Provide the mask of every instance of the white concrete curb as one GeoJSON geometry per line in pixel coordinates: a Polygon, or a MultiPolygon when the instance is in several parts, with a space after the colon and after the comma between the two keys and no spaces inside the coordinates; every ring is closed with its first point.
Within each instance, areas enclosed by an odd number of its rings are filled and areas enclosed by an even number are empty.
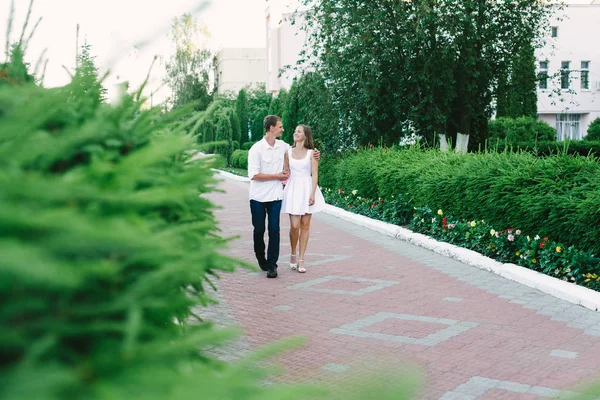
{"type": "MultiPolygon", "coordinates": [[[[341,209],[327,204],[324,211],[329,214],[386,235],[411,243],[472,266],[492,272],[505,278],[539,290],[558,298],[587,308],[596,311],[600,310],[600,293],[590,289],[568,282],[513,264],[501,263],[474,251],[443,242],[439,242],[425,235],[391,224],[376,220],[341,209]]],[[[242,177],[222,171],[218,171],[221,176],[225,178],[249,182],[248,177],[242,177]]]]}

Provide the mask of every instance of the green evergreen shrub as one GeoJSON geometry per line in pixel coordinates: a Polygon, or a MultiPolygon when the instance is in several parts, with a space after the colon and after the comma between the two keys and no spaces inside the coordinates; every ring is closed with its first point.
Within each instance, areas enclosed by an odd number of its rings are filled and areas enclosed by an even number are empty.
{"type": "MultiPolygon", "coordinates": [[[[212,204],[201,195],[213,190],[216,183],[210,170],[210,163],[202,159],[190,163],[187,151],[194,147],[193,138],[187,135],[176,114],[164,115],[158,109],[142,110],[139,103],[128,95],[117,108],[97,102],[94,109],[87,108],[82,119],[81,102],[66,100],[88,95],[79,84],[51,90],[30,86],[0,87],[0,253],[0,295],[5,306],[0,314],[0,397],[4,399],[122,399],[141,396],[146,399],[176,398],[172,389],[177,388],[180,399],[211,390],[233,400],[236,384],[206,359],[198,346],[229,336],[215,333],[207,324],[187,325],[192,306],[209,301],[210,276],[232,269],[239,263],[219,253],[226,241],[218,237],[212,204]],[[58,127],[53,123],[59,116],[64,125],[58,127]]],[[[248,384],[247,371],[228,368],[231,373],[248,384]]]]}
{"type": "Polygon", "coordinates": [[[596,118],[589,126],[587,130],[587,134],[585,138],[583,139],[590,141],[600,141],[600,118],[596,118]]]}

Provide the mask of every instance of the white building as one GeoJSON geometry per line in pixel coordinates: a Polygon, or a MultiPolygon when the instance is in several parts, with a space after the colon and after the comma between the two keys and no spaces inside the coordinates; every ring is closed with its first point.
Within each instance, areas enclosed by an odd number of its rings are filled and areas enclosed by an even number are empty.
{"type": "Polygon", "coordinates": [[[559,12],[551,22],[551,29],[546,40],[546,46],[536,52],[538,74],[550,76],[540,81],[538,89],[538,117],[556,128],[558,140],[583,138],[587,133],[588,126],[594,119],[600,117],[600,46],[596,43],[600,38],[600,0],[567,0],[565,9],[559,12]]]}
{"type": "Polygon", "coordinates": [[[263,48],[224,48],[217,53],[214,60],[214,88],[216,93],[222,94],[228,92],[236,93],[241,89],[245,87],[255,87],[266,82],[266,50],[263,48]]]}
{"type": "Polygon", "coordinates": [[[277,93],[282,89],[289,89],[292,83],[294,78],[300,75],[300,71],[296,71],[286,67],[290,66],[295,67],[297,62],[301,57],[300,53],[303,49],[306,41],[306,32],[299,28],[303,25],[302,15],[297,14],[293,15],[299,4],[296,0],[267,0],[267,7],[265,11],[266,23],[267,74],[267,92],[277,93]],[[282,69],[286,68],[285,72],[281,74],[282,69]],[[295,24],[291,23],[295,17],[295,24]]]}

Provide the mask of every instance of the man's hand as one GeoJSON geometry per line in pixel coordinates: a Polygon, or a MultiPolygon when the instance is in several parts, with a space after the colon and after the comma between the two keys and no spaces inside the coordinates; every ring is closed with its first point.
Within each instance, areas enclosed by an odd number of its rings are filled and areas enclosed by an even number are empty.
{"type": "Polygon", "coordinates": [[[289,171],[285,171],[285,170],[276,175],[276,179],[282,181],[284,181],[288,179],[290,174],[289,171]]]}
{"type": "Polygon", "coordinates": [[[319,150],[315,149],[313,151],[313,155],[315,159],[315,160],[319,161],[321,152],[319,150]]]}

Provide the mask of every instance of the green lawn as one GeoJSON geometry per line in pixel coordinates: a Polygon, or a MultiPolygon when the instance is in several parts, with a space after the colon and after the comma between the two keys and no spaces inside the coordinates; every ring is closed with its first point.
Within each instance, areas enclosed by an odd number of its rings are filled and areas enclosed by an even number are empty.
{"type": "Polygon", "coordinates": [[[220,170],[234,174],[240,176],[247,176],[248,173],[246,169],[243,169],[231,167],[227,167],[223,168],[220,168],[220,170]]]}

